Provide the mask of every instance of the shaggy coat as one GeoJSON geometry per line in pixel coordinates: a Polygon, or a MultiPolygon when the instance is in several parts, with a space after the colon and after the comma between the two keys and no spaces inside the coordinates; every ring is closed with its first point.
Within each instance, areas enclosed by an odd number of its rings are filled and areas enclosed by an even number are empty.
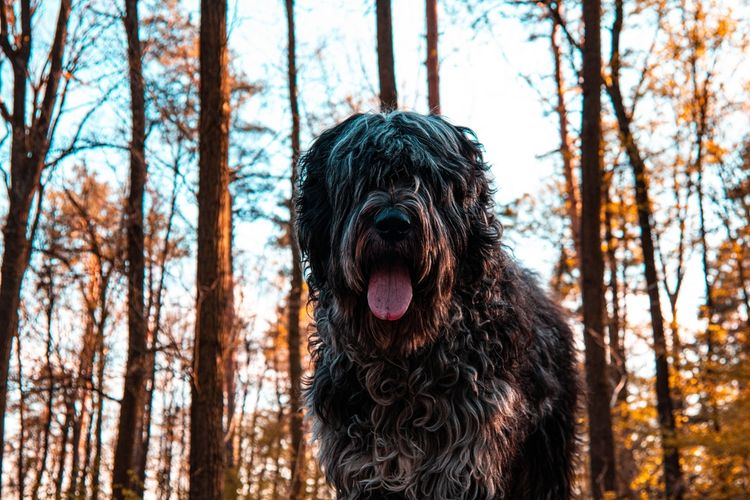
{"type": "Polygon", "coordinates": [[[298,239],[308,266],[308,283],[314,308],[315,329],[310,342],[315,371],[305,392],[315,438],[319,441],[319,460],[329,481],[342,499],[564,499],[570,497],[578,389],[572,333],[559,308],[543,293],[531,275],[514,262],[501,245],[501,227],[496,218],[481,147],[470,130],[452,125],[442,118],[407,112],[357,114],[321,134],[301,160],[299,196],[296,201],[298,239]],[[404,315],[395,320],[378,319],[368,303],[368,289],[378,270],[395,262],[407,270],[413,296],[404,315]],[[385,210],[396,210],[404,223],[394,239],[377,224],[385,210]]]}

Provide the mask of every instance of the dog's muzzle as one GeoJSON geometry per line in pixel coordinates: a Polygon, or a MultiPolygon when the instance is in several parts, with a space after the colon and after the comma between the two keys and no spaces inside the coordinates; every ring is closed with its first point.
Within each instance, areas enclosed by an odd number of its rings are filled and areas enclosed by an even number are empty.
{"type": "Polygon", "coordinates": [[[381,238],[387,241],[394,242],[402,240],[407,236],[411,226],[411,222],[409,216],[404,212],[397,208],[390,207],[383,210],[375,217],[374,226],[381,238]]]}
{"type": "MultiPolygon", "coordinates": [[[[373,315],[381,320],[392,321],[398,320],[406,314],[412,299],[412,283],[410,271],[403,261],[395,260],[389,256],[385,256],[373,263],[368,283],[367,297],[369,307],[373,315]]],[[[388,207],[381,210],[375,217],[373,221],[373,226],[379,237],[388,245],[397,243],[406,239],[411,229],[411,221],[409,215],[399,208],[393,207],[388,207]]]]}

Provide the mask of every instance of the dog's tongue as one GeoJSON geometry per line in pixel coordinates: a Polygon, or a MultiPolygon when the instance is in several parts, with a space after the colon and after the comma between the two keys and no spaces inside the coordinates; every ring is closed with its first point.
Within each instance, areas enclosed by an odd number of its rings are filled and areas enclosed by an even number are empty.
{"type": "Polygon", "coordinates": [[[401,264],[388,264],[376,269],[371,274],[368,286],[368,303],[371,311],[379,319],[392,321],[400,319],[406,312],[412,299],[412,288],[411,279],[407,268],[401,264]]]}

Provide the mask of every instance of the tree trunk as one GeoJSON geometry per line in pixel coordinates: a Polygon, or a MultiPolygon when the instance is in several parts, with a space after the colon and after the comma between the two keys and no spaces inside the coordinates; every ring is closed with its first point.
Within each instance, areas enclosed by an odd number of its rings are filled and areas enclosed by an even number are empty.
{"type": "Polygon", "coordinates": [[[67,454],[68,437],[73,420],[75,417],[74,405],[72,399],[72,394],[65,394],[65,402],[66,412],[63,427],[61,430],[60,443],[58,450],[58,466],[57,475],[55,481],[55,498],[59,500],[63,497],[62,490],[65,474],[65,470],[67,454]]]}
{"type": "Polygon", "coordinates": [[[173,456],[173,444],[175,440],[175,428],[176,416],[173,403],[171,399],[169,405],[166,405],[163,413],[164,429],[161,438],[162,443],[161,448],[161,452],[160,467],[158,477],[158,482],[159,498],[168,499],[172,497],[172,486],[171,475],[173,456]]]}
{"type": "MultiPolygon", "coordinates": [[[[283,451],[283,443],[281,439],[276,439],[271,445],[269,449],[269,455],[273,456],[275,478],[273,479],[272,490],[270,497],[273,500],[278,500],[279,484],[284,480],[284,476],[281,471],[281,459],[283,451]]],[[[285,418],[284,405],[282,400],[283,392],[281,381],[278,368],[278,354],[274,353],[274,370],[276,373],[275,385],[276,391],[276,400],[278,408],[276,423],[279,436],[282,436],[284,432],[284,426],[285,418]]]]}
{"type": "MultiPolygon", "coordinates": [[[[563,164],[563,172],[565,180],[565,206],[570,224],[572,238],[574,243],[576,265],[580,272],[581,266],[580,228],[581,230],[579,194],[573,166],[573,154],[571,150],[568,129],[567,108],[564,95],[565,83],[562,71],[562,56],[557,39],[559,29],[558,16],[552,16],[552,30],[550,36],[551,49],[553,56],[557,103],[556,110],[558,118],[560,139],[560,153],[563,164]]],[[[559,9],[559,5],[554,8],[559,9]]]]}
{"type": "Polygon", "coordinates": [[[88,418],[87,427],[85,434],[84,449],[84,456],[80,474],[80,479],[76,493],[76,498],[80,498],[85,499],[87,496],[87,481],[91,463],[92,442],[95,424],[94,412],[96,408],[94,399],[92,396],[92,408],[88,418]]]}
{"type": "Polygon", "coordinates": [[[380,90],[380,104],[382,112],[397,109],[398,105],[397,91],[395,77],[393,45],[392,27],[391,6],[390,0],[376,0],[377,44],[377,48],[380,90]]]}
{"type": "Polygon", "coordinates": [[[98,341],[98,352],[96,372],[97,388],[97,395],[96,417],[94,442],[94,456],[91,471],[91,500],[98,500],[100,491],[100,482],[102,455],[103,437],[104,392],[104,373],[106,365],[105,349],[103,333],[101,329],[98,341]]]}
{"type": "Polygon", "coordinates": [[[645,163],[631,132],[631,119],[625,108],[620,88],[619,77],[619,39],[623,18],[622,0],[615,0],[615,17],[612,33],[611,68],[611,84],[606,87],[615,112],[621,139],[633,171],[638,220],[640,231],[644,270],[648,294],[653,334],[653,345],[655,354],[657,409],[662,440],[664,475],[666,496],[670,499],[681,499],[683,494],[682,475],[679,460],[679,452],[673,441],[676,428],[673,405],[670,388],[667,348],[664,333],[664,322],[661,309],[652,227],[652,215],[648,189],[648,180],[645,163]]]}
{"type": "Polygon", "coordinates": [[[223,492],[224,471],[223,392],[223,350],[229,326],[227,306],[230,274],[230,236],[228,231],[231,207],[229,189],[228,148],[229,115],[227,65],[226,0],[202,0],[200,28],[200,77],[199,162],[200,166],[198,202],[197,311],[193,365],[191,417],[190,422],[190,498],[194,500],[221,499],[223,492]]]}
{"type": "MultiPolygon", "coordinates": [[[[708,75],[700,86],[698,82],[697,56],[698,48],[693,46],[693,52],[690,56],[692,82],[693,86],[693,99],[697,107],[696,139],[695,137],[696,154],[693,165],[697,173],[697,181],[696,186],[699,211],[699,233],[701,245],[701,258],[705,293],[704,312],[707,322],[705,333],[707,350],[706,357],[707,365],[705,377],[709,384],[714,383],[715,373],[713,362],[715,347],[713,338],[715,305],[714,301],[713,284],[711,283],[707,241],[706,240],[706,221],[704,205],[703,179],[704,161],[704,139],[708,131],[708,91],[709,79],[708,75]]],[[[715,399],[709,390],[706,395],[708,409],[712,425],[714,431],[718,433],[721,427],[719,421],[717,404],[715,399]]]]}
{"type": "Polygon", "coordinates": [[[21,344],[20,337],[16,344],[18,385],[19,391],[19,429],[18,452],[16,469],[18,484],[18,496],[19,500],[24,500],[25,480],[26,475],[25,466],[25,459],[24,455],[27,450],[26,441],[26,420],[25,416],[26,404],[26,396],[23,385],[23,368],[21,352],[21,344]]]}
{"type": "Polygon", "coordinates": [[[619,282],[617,274],[617,247],[618,241],[613,232],[613,220],[614,216],[610,191],[613,184],[613,178],[614,172],[610,171],[604,190],[604,201],[605,205],[604,212],[606,252],[607,257],[609,280],[608,286],[611,294],[611,313],[609,317],[608,327],[611,381],[615,399],[619,402],[625,402],[627,398],[627,386],[628,376],[625,361],[625,355],[624,340],[621,335],[620,314],[620,299],[619,282]]]}
{"type": "Polygon", "coordinates": [[[438,11],[437,0],[426,0],[426,8],[427,56],[426,60],[428,87],[428,101],[429,113],[437,115],[441,114],[440,96],[439,89],[439,69],[438,46],[439,33],[438,28],[438,11]]]}
{"type": "Polygon", "coordinates": [[[159,279],[154,290],[150,281],[149,288],[149,304],[147,308],[146,317],[151,317],[152,305],[154,310],[152,328],[150,335],[150,346],[147,351],[146,362],[146,371],[149,380],[144,412],[143,427],[143,440],[139,476],[145,481],[146,472],[150,442],[153,407],[153,400],[156,378],[156,366],[155,357],[159,342],[159,334],[161,330],[161,322],[167,261],[169,256],[173,222],[176,209],[177,188],[177,175],[173,180],[169,209],[162,247],[159,256],[159,279]]]}
{"type": "Polygon", "coordinates": [[[583,99],[581,145],[582,195],[581,268],[586,377],[588,392],[587,406],[589,419],[591,487],[593,498],[602,498],[607,493],[616,491],[614,448],[609,400],[611,392],[609,382],[604,331],[604,309],[603,258],[601,248],[601,223],[602,173],[600,148],[601,138],[601,105],[600,98],[601,76],[600,41],[600,14],[601,6],[599,0],[585,0],[583,6],[585,42],[583,53],[583,99]]]}
{"type": "MultiPolygon", "coordinates": [[[[628,384],[629,378],[626,363],[626,355],[624,341],[624,328],[620,306],[620,296],[627,296],[620,293],[617,255],[618,241],[613,232],[613,220],[615,216],[610,191],[614,183],[614,170],[610,170],[604,191],[605,238],[607,251],[606,255],[609,268],[609,287],[611,295],[611,304],[612,308],[608,324],[610,363],[611,384],[614,392],[613,397],[618,406],[617,417],[625,429],[629,424],[630,415],[627,409],[628,384]]],[[[615,435],[615,459],[617,466],[616,474],[617,478],[618,492],[620,498],[633,498],[634,494],[630,486],[637,470],[632,448],[627,445],[627,431],[623,430],[619,435],[615,435]]]]}
{"type": "Polygon", "coordinates": [[[129,493],[142,497],[144,477],[140,475],[141,455],[143,451],[143,425],[146,397],[147,322],[144,311],[144,244],[143,201],[147,170],[145,158],[145,102],[141,47],[139,37],[138,0],[126,0],[124,24],[126,30],[131,103],[130,188],[126,209],[128,298],[128,350],[123,397],[121,404],[112,480],[112,489],[114,498],[121,500],[129,493]]]}
{"type": "Polygon", "coordinates": [[[87,256],[87,262],[86,269],[90,271],[90,280],[84,301],[86,305],[86,317],[84,321],[84,327],[79,367],[72,391],[75,403],[80,407],[80,411],[76,414],[72,424],[72,437],[71,446],[72,450],[71,471],[67,497],[74,497],[78,488],[80,453],[80,447],[83,429],[89,417],[89,400],[91,392],[90,384],[98,343],[98,333],[96,327],[96,313],[98,306],[102,307],[100,314],[104,314],[103,308],[107,305],[100,302],[103,292],[103,282],[98,275],[94,274],[99,267],[94,262],[96,256],[87,256]]]}
{"type": "MultiPolygon", "coordinates": [[[[30,242],[27,232],[28,219],[32,200],[37,191],[41,174],[49,147],[49,128],[57,99],[57,91],[63,68],[63,57],[72,0],[61,0],[52,45],[48,55],[49,61],[44,94],[38,108],[29,113],[27,107],[29,101],[27,94],[32,36],[32,10],[31,0],[21,0],[21,35],[18,39],[19,46],[13,47],[6,32],[1,35],[0,48],[11,64],[13,73],[13,109],[10,125],[12,129],[8,210],[4,229],[3,257],[0,269],[0,443],[4,443],[4,424],[7,399],[7,386],[9,365],[13,338],[17,335],[20,294],[24,274],[28,265],[30,242]],[[27,119],[31,114],[35,117],[31,126],[27,126],[27,119]]],[[[0,472],[2,469],[4,446],[0,446],[0,472]]],[[[0,497],[2,497],[2,481],[0,481],[0,497]]]]}
{"type": "Polygon", "coordinates": [[[231,250],[233,246],[233,218],[232,201],[230,196],[229,216],[226,220],[230,251],[228,268],[229,276],[225,281],[226,291],[226,314],[227,328],[224,340],[224,352],[223,356],[224,368],[224,392],[226,396],[225,407],[226,419],[224,443],[225,465],[225,491],[224,495],[226,499],[236,498],[240,484],[235,462],[234,438],[236,427],[236,405],[237,349],[237,340],[238,332],[236,327],[233,288],[233,256],[231,250]]]}
{"type": "Polygon", "coordinates": [[[42,432],[42,444],[41,457],[32,490],[32,500],[37,500],[43,479],[47,464],[47,459],[49,452],[50,436],[53,416],[55,391],[53,381],[53,374],[51,358],[53,341],[52,336],[52,325],[55,300],[55,296],[54,283],[51,278],[52,274],[51,269],[45,269],[46,277],[49,281],[45,283],[45,290],[47,301],[45,312],[47,331],[45,361],[45,373],[48,386],[47,393],[47,397],[44,420],[44,428],[42,432]]]}
{"type": "Polygon", "coordinates": [[[287,229],[290,243],[291,271],[291,280],[287,306],[288,310],[288,335],[290,394],[289,404],[290,408],[290,424],[291,444],[290,465],[292,472],[290,485],[289,498],[293,500],[301,498],[305,481],[305,453],[303,407],[301,391],[302,374],[300,336],[300,314],[302,287],[302,278],[300,250],[294,229],[296,214],[295,200],[297,193],[297,165],[300,154],[300,120],[298,107],[295,29],[294,20],[294,0],[286,0],[288,32],[288,72],[289,100],[292,118],[291,141],[291,184],[290,217],[287,229]]]}
{"type": "Polygon", "coordinates": [[[258,416],[261,411],[260,406],[260,398],[263,391],[264,383],[267,377],[268,367],[268,362],[266,358],[264,369],[259,380],[251,418],[249,428],[250,436],[248,440],[249,458],[247,461],[247,466],[249,483],[248,487],[252,489],[252,481],[255,477],[255,467],[257,455],[256,446],[257,448],[257,439],[259,432],[257,428],[258,420],[258,416]]]}

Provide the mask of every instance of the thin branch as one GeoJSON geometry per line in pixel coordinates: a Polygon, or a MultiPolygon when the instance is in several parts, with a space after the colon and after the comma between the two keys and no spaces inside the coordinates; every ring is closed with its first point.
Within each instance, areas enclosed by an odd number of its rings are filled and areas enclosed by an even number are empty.
{"type": "Polygon", "coordinates": [[[6,122],[11,123],[12,123],[12,117],[5,103],[0,96],[0,115],[6,122]]]}
{"type": "Polygon", "coordinates": [[[12,65],[16,66],[16,51],[11,45],[9,39],[7,15],[6,14],[7,5],[5,0],[0,0],[0,47],[10,61],[12,65]]]}
{"type": "Polygon", "coordinates": [[[547,0],[544,0],[537,3],[544,6],[545,6],[553,17],[562,30],[569,43],[578,50],[582,50],[582,45],[575,39],[567,28],[567,24],[560,11],[559,4],[557,1],[547,0]]]}

